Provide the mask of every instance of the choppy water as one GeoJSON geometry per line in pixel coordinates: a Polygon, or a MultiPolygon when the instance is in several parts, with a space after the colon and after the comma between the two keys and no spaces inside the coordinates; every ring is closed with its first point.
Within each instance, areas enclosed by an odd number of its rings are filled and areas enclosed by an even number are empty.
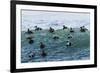
{"type": "Polygon", "coordinates": [[[89,46],[90,42],[90,34],[89,34],[90,32],[89,31],[85,32],[81,32],[77,29],[74,30],[77,32],[71,33],[70,34],[74,37],[70,39],[69,40],[67,35],[69,34],[69,32],[66,30],[58,30],[54,33],[49,33],[49,32],[45,30],[39,31],[34,31],[34,33],[30,35],[29,34],[25,34],[25,32],[22,32],[21,41],[21,61],[22,63],[35,62],[39,62],[54,61],[62,61],[77,60],[86,60],[90,58],[90,46],[89,48],[90,44],[89,46]],[[42,52],[39,46],[40,46],[40,42],[42,41],[46,46],[44,49],[47,55],[47,56],[44,57],[42,56],[41,55],[42,52]],[[29,44],[27,39],[25,38],[29,36],[33,36],[34,42],[33,44],[29,44]],[[66,47],[66,42],[67,40],[71,41],[72,45],[73,46],[66,47]],[[59,36],[59,39],[57,40],[52,39],[52,37],[55,35],[59,36]],[[34,57],[28,57],[30,56],[34,53],[35,54],[34,57]]]}

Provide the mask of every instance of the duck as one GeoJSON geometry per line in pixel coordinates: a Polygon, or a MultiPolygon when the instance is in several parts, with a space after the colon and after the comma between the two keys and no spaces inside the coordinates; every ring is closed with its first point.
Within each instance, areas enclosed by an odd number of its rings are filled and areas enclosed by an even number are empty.
{"type": "Polygon", "coordinates": [[[25,33],[29,34],[32,34],[33,32],[28,28],[27,32],[25,33]]]}
{"type": "Polygon", "coordinates": [[[56,40],[60,38],[58,36],[54,36],[53,39],[56,40]]]}
{"type": "Polygon", "coordinates": [[[68,34],[68,39],[71,39],[72,37],[72,35],[70,34],[68,34]]]}
{"type": "Polygon", "coordinates": [[[45,44],[42,43],[44,42],[40,42],[40,47],[41,49],[45,48],[45,44]]]}
{"type": "Polygon", "coordinates": [[[29,45],[30,44],[34,43],[34,40],[30,39],[29,41],[29,45]]]}
{"type": "Polygon", "coordinates": [[[34,52],[30,54],[29,57],[32,58],[36,55],[35,54],[34,52]]]}
{"type": "Polygon", "coordinates": [[[41,55],[43,57],[47,56],[47,54],[43,49],[41,55]]]}
{"type": "Polygon", "coordinates": [[[64,25],[63,26],[63,30],[69,28],[64,25]]]}
{"type": "Polygon", "coordinates": [[[83,27],[80,27],[80,31],[83,32],[84,32],[88,29],[85,28],[85,26],[81,26],[83,27]]]}
{"type": "Polygon", "coordinates": [[[35,26],[35,31],[38,31],[43,29],[37,26],[35,26]]]}
{"type": "Polygon", "coordinates": [[[68,41],[65,42],[67,42],[66,45],[67,47],[72,45],[72,43],[68,41]]]}
{"type": "Polygon", "coordinates": [[[74,32],[73,28],[70,28],[70,32],[74,32]]]}
{"type": "Polygon", "coordinates": [[[50,26],[49,32],[53,33],[55,30],[51,27],[50,26]]]}

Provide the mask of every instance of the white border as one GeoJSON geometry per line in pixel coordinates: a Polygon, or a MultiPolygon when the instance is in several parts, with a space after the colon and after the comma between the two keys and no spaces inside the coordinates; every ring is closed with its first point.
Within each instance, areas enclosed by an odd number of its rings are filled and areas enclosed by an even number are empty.
{"type": "Polygon", "coordinates": [[[47,67],[62,66],[66,66],[79,65],[94,64],[94,10],[92,9],[76,8],[62,7],[58,7],[46,6],[42,6],[28,5],[16,5],[16,69],[31,68],[47,67]],[[21,30],[21,26],[20,28],[21,24],[21,17],[20,19],[21,15],[20,17],[21,14],[20,13],[21,9],[25,9],[38,10],[43,10],[58,11],[64,11],[79,12],[89,12],[90,14],[90,32],[91,30],[90,34],[91,38],[90,36],[90,60],[75,61],[69,61],[55,62],[41,62],[35,63],[37,62],[33,63],[34,62],[30,63],[21,63],[21,31],[20,33],[21,30]]]}

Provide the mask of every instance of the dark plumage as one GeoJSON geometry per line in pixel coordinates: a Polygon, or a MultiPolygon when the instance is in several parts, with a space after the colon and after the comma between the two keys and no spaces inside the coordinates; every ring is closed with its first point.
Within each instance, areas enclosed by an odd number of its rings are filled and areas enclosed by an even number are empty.
{"type": "Polygon", "coordinates": [[[28,34],[32,34],[33,33],[29,28],[26,33],[28,34]]]}
{"type": "Polygon", "coordinates": [[[72,43],[68,41],[67,41],[66,45],[67,47],[72,45],[72,43]]]}
{"type": "Polygon", "coordinates": [[[75,31],[71,28],[70,27],[70,32],[74,32],[75,31]]]}
{"type": "Polygon", "coordinates": [[[69,28],[64,25],[63,26],[63,30],[69,28]]]}
{"type": "Polygon", "coordinates": [[[35,31],[43,30],[42,29],[42,28],[35,26],[35,31]]]}
{"type": "Polygon", "coordinates": [[[45,57],[47,55],[45,51],[44,52],[45,45],[45,43],[44,45],[41,41],[40,43],[40,47],[42,52],[41,55],[43,57],[45,57]]]}
{"type": "Polygon", "coordinates": [[[58,36],[54,36],[53,39],[56,40],[60,38],[58,36]]]}
{"type": "Polygon", "coordinates": [[[41,49],[45,48],[45,43],[44,45],[41,41],[40,46],[41,49]]]}
{"type": "Polygon", "coordinates": [[[85,32],[87,30],[83,25],[81,28],[80,26],[80,31],[83,32],[85,32]]]}
{"type": "Polygon", "coordinates": [[[50,27],[49,32],[53,33],[55,30],[54,29],[50,27]]]}
{"type": "Polygon", "coordinates": [[[68,34],[68,39],[71,39],[72,37],[72,35],[68,34]]]}
{"type": "Polygon", "coordinates": [[[33,53],[28,56],[31,58],[33,58],[35,55],[34,51],[33,53]]]}
{"type": "Polygon", "coordinates": [[[35,41],[31,39],[30,41],[29,39],[29,44],[35,43],[33,42],[35,41]]]}
{"type": "Polygon", "coordinates": [[[42,52],[41,56],[43,57],[47,56],[46,51],[45,53],[43,49],[42,52]]]}

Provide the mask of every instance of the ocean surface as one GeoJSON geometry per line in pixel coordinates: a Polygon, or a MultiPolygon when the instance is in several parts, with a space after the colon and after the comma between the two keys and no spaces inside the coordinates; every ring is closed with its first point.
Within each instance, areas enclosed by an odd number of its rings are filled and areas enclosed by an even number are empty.
{"type": "Polygon", "coordinates": [[[21,63],[37,62],[46,62],[51,61],[49,62],[54,61],[66,61],[81,60],[89,60],[90,58],[90,31],[87,30],[86,32],[80,32],[80,29],[78,28],[74,28],[74,31],[76,32],[70,33],[68,29],[64,30],[60,29],[56,30],[54,33],[50,33],[48,30],[44,30],[36,31],[32,30],[33,34],[28,34],[24,31],[21,31],[21,63]],[[45,48],[43,48],[44,52],[45,50],[46,56],[42,57],[44,56],[41,55],[42,51],[40,47],[40,42],[44,42],[42,43],[45,44],[45,48]],[[31,39],[35,41],[31,44],[29,44],[29,39],[26,38],[31,37],[33,38],[31,39]],[[66,44],[67,42],[65,41],[69,41],[71,42],[71,46],[66,46],[66,44]],[[58,36],[60,38],[55,40],[53,38],[54,36],[58,36]],[[69,39],[68,36],[68,34],[72,35],[72,38],[69,39]]]}

